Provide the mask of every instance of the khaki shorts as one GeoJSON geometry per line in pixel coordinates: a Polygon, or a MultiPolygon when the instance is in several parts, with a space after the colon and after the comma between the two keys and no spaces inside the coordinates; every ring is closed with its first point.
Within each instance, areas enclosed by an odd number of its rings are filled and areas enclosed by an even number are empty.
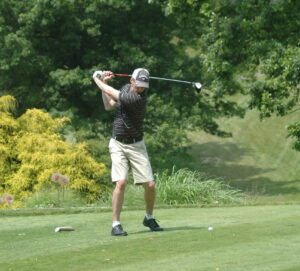
{"type": "Polygon", "coordinates": [[[140,184],[154,180],[151,165],[148,156],[144,140],[131,144],[124,144],[112,138],[109,143],[109,151],[111,156],[112,164],[111,176],[113,182],[121,180],[128,180],[128,175],[129,167],[131,167],[135,184],[140,184]]]}

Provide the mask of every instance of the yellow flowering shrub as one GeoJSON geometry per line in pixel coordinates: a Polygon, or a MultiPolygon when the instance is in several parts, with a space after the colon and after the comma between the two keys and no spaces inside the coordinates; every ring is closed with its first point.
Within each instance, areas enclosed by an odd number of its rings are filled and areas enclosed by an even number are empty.
{"type": "Polygon", "coordinates": [[[70,119],[64,118],[59,118],[53,119],[49,114],[37,109],[31,109],[18,118],[14,118],[12,114],[6,110],[1,112],[1,98],[0,100],[0,186],[3,192],[10,193],[18,200],[29,197],[33,193],[53,184],[50,179],[53,172],[59,172],[70,177],[70,182],[68,187],[86,197],[87,201],[93,201],[100,197],[102,192],[106,189],[104,177],[107,178],[107,169],[104,164],[96,161],[90,156],[86,149],[86,145],[82,143],[78,144],[72,144],[64,140],[59,132],[70,119]]]}

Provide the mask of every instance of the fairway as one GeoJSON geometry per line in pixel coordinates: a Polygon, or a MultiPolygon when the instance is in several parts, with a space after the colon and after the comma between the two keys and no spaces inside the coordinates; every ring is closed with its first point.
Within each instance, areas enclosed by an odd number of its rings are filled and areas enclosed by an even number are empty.
{"type": "Polygon", "coordinates": [[[226,120],[222,120],[221,127],[233,133],[233,136],[229,138],[222,138],[204,133],[204,132],[190,134],[192,141],[190,152],[194,159],[194,168],[211,176],[215,176],[223,178],[229,181],[231,185],[259,196],[263,196],[265,200],[260,197],[259,201],[269,204],[273,202],[277,204],[280,202],[295,202],[299,203],[300,194],[299,167],[300,157],[298,152],[292,148],[292,139],[287,137],[286,125],[297,120],[299,116],[295,113],[284,117],[273,117],[263,121],[259,121],[259,116],[257,111],[249,111],[244,119],[233,118],[226,120]]]}
{"type": "Polygon", "coordinates": [[[153,270],[220,270],[260,270],[285,271],[300,270],[300,211],[298,205],[287,205],[283,206],[259,206],[212,208],[185,208],[157,209],[155,214],[166,231],[153,233],[146,228],[142,226],[143,211],[137,210],[124,210],[122,219],[124,228],[130,234],[126,237],[114,237],[110,236],[111,213],[102,211],[88,213],[14,216],[1,213],[0,232],[0,270],[153,270]],[[55,233],[54,229],[58,226],[73,226],[76,231],[55,233]],[[214,226],[214,231],[208,231],[208,226],[214,226]]]}

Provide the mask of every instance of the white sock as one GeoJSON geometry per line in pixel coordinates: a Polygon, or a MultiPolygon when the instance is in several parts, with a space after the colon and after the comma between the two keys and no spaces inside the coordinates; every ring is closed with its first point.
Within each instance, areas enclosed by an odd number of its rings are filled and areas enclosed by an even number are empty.
{"type": "Polygon", "coordinates": [[[146,218],[149,220],[150,219],[154,219],[154,216],[152,215],[146,214],[146,218]]]}
{"type": "Polygon", "coordinates": [[[121,224],[120,221],[113,221],[112,226],[113,227],[114,227],[121,224]]]}

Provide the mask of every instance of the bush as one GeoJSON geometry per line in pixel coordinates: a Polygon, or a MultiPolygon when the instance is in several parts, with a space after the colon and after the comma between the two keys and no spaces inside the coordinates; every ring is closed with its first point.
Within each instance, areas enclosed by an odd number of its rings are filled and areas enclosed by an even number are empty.
{"type": "Polygon", "coordinates": [[[232,189],[230,186],[220,179],[211,178],[198,171],[192,171],[188,169],[180,169],[176,171],[174,167],[170,176],[167,171],[156,175],[157,196],[157,200],[162,203],[171,205],[180,204],[202,204],[206,205],[217,204],[222,204],[239,202],[242,195],[240,191],[232,189]]]}
{"type": "Polygon", "coordinates": [[[108,176],[108,171],[106,167],[103,163],[95,161],[86,150],[86,144],[82,143],[78,144],[72,144],[63,140],[60,131],[69,120],[66,118],[59,118],[53,119],[49,114],[37,109],[32,109],[28,110],[18,118],[14,118],[13,115],[4,108],[0,113],[0,179],[0,185],[1,193],[10,193],[15,196],[15,202],[30,197],[33,193],[41,190],[51,185],[50,177],[55,172],[59,172],[69,177],[70,181],[69,188],[82,196],[89,202],[96,201],[107,188],[105,184],[108,176]]]}

